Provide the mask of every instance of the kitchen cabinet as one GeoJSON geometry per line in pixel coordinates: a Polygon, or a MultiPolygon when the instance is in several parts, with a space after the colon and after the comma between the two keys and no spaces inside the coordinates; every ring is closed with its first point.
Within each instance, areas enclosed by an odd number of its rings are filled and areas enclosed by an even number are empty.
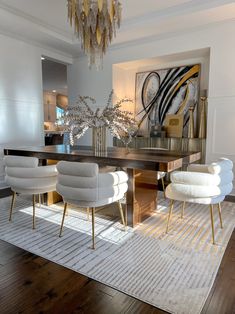
{"type": "Polygon", "coordinates": [[[56,94],[48,92],[44,92],[43,94],[44,110],[44,121],[47,122],[51,122],[55,123],[56,119],[56,94]]]}

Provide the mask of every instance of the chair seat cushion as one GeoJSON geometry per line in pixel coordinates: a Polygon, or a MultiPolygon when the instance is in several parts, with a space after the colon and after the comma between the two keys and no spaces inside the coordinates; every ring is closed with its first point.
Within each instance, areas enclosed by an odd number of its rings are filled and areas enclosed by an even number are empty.
{"type": "Polygon", "coordinates": [[[56,188],[57,192],[62,195],[63,199],[77,200],[76,204],[80,204],[81,201],[86,202],[92,202],[94,203],[101,200],[102,199],[106,199],[116,197],[123,196],[127,189],[128,188],[127,183],[123,183],[116,185],[105,186],[105,187],[90,189],[92,188],[76,188],[65,186],[59,183],[57,183],[56,188]]]}
{"type": "Polygon", "coordinates": [[[172,199],[179,199],[181,200],[185,198],[202,198],[220,196],[224,196],[228,194],[232,191],[233,186],[232,183],[226,185],[220,186],[207,186],[189,185],[176,183],[172,183],[167,186],[166,192],[166,196],[172,199]]]}
{"type": "Polygon", "coordinates": [[[56,183],[52,184],[54,185],[43,187],[31,188],[23,189],[25,188],[11,186],[11,190],[17,193],[29,195],[46,193],[48,192],[55,191],[56,189],[56,183]]]}
{"type": "Polygon", "coordinates": [[[21,193],[20,190],[25,190],[23,191],[29,190],[30,194],[32,189],[36,191],[39,190],[44,189],[46,193],[47,187],[53,186],[55,187],[57,179],[57,177],[56,176],[52,177],[38,178],[23,178],[9,177],[7,174],[6,179],[6,183],[15,191],[21,193]]]}
{"type": "Polygon", "coordinates": [[[226,172],[219,174],[203,173],[199,172],[181,171],[176,171],[171,174],[171,179],[172,183],[176,183],[193,185],[212,186],[219,186],[228,184],[232,182],[233,178],[233,172],[231,171],[226,172]]]}
{"type": "Polygon", "coordinates": [[[12,156],[5,156],[4,159],[4,164],[9,167],[19,167],[30,168],[34,168],[38,166],[38,158],[34,157],[26,157],[14,156],[10,155],[12,156]]]}

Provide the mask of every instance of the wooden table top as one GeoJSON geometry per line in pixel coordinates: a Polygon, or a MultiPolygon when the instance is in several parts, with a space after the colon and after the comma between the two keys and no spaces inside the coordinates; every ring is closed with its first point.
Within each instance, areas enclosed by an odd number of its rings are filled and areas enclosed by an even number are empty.
{"type": "Polygon", "coordinates": [[[126,148],[118,147],[109,147],[106,152],[98,156],[94,153],[91,147],[87,146],[52,145],[50,146],[36,146],[28,147],[6,148],[4,150],[4,154],[7,155],[33,156],[42,159],[64,160],[71,161],[90,162],[94,162],[102,166],[107,165],[124,167],[136,169],[160,171],[170,172],[179,168],[184,164],[193,163],[201,158],[201,152],[181,152],[161,150],[145,149],[130,149],[128,152],[126,148]]]}

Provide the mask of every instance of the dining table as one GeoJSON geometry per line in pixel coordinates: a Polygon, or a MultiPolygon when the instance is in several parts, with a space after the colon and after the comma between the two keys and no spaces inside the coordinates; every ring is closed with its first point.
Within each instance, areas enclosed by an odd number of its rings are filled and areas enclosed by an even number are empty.
{"type": "Polygon", "coordinates": [[[201,157],[201,152],[189,152],[171,151],[154,149],[129,149],[122,147],[109,147],[106,151],[98,153],[93,150],[90,146],[53,145],[48,146],[36,146],[14,147],[9,147],[4,149],[4,155],[31,156],[39,158],[41,165],[45,165],[52,160],[57,162],[62,160],[76,162],[89,162],[96,163],[101,167],[111,166],[117,169],[124,169],[128,175],[128,189],[126,195],[126,220],[128,225],[133,227],[144,220],[152,214],[156,209],[158,197],[158,187],[147,180],[141,182],[137,179],[140,172],[145,174],[144,177],[148,179],[148,174],[156,174],[156,178],[158,171],[169,173],[191,163],[199,161],[201,157]]]}

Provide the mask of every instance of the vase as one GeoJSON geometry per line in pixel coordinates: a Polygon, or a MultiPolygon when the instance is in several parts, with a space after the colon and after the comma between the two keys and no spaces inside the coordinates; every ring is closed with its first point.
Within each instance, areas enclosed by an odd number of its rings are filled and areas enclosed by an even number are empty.
{"type": "Polygon", "coordinates": [[[207,98],[205,97],[201,97],[201,110],[200,115],[199,132],[198,137],[201,138],[206,138],[206,102],[207,98]]]}
{"type": "Polygon", "coordinates": [[[107,144],[106,131],[107,131],[105,126],[100,126],[98,127],[93,127],[92,130],[92,144],[93,150],[96,155],[100,155],[106,152],[107,152],[107,144]]]}
{"type": "Polygon", "coordinates": [[[194,138],[194,108],[195,107],[191,106],[189,108],[189,119],[188,134],[188,138],[194,138]]]}

